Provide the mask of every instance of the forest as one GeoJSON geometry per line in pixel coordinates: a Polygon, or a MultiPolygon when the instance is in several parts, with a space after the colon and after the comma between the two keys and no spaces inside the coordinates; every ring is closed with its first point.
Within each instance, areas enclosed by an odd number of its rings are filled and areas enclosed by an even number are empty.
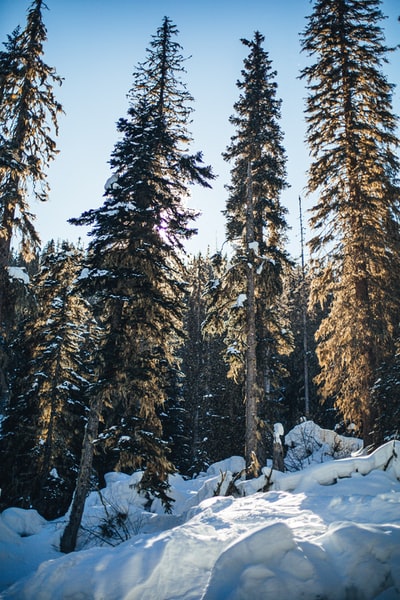
{"type": "Polygon", "coordinates": [[[196,234],[196,212],[186,205],[192,186],[211,187],[216,174],[204,161],[201,152],[192,153],[190,125],[194,101],[185,83],[186,68],[177,25],[165,16],[149,43],[144,62],[135,65],[127,115],[117,121],[118,139],[109,157],[113,176],[107,181],[103,204],[69,221],[90,228],[88,245],[53,239],[42,245],[35,227],[32,201],[49,199],[47,171],[57,154],[58,119],[63,110],[55,92],[62,79],[45,61],[44,0],[32,0],[25,25],[11,32],[0,54],[0,402],[1,422],[0,507],[35,508],[45,519],[55,519],[72,510],[60,544],[63,552],[74,550],[86,498],[112,470],[128,474],[144,471],[137,489],[149,503],[155,498],[170,512],[169,476],[177,472],[189,479],[228,456],[244,456],[246,479],[257,478],[269,458],[276,469],[283,469],[275,425],[287,432],[305,418],[342,434],[361,438],[370,451],[397,437],[400,425],[400,174],[398,120],[393,108],[394,85],[384,76],[386,57],[397,49],[386,46],[380,0],[315,0],[301,36],[302,51],[311,59],[299,75],[308,88],[304,108],[310,164],[307,193],[315,199],[310,220],[309,260],[294,261],[287,250],[288,224],[281,194],[288,186],[280,98],[273,63],[260,30],[242,41],[246,51],[230,122],[235,130],[223,155],[231,170],[225,205],[225,242],[220,252],[188,255],[184,243],[196,234]]]}

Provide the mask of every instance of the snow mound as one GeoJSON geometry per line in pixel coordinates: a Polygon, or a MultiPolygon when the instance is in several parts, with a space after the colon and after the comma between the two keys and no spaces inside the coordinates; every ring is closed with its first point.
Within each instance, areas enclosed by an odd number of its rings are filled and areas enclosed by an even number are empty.
{"type": "Polygon", "coordinates": [[[240,473],[246,467],[244,457],[234,456],[227,459],[223,460],[213,464],[207,470],[207,475],[218,475],[222,472],[228,471],[232,473],[240,473]]]}
{"type": "Polygon", "coordinates": [[[373,474],[355,482],[351,479],[342,480],[338,485],[324,488],[322,499],[316,488],[312,497],[302,493],[272,492],[241,498],[213,497],[203,502],[186,522],[167,531],[150,534],[139,534],[116,548],[96,548],[63,556],[43,563],[33,575],[5,591],[2,598],[17,600],[52,600],[56,598],[124,600],[169,600],[181,598],[187,600],[238,600],[257,599],[286,600],[290,598],[323,598],[327,600],[387,598],[398,598],[400,593],[400,483],[386,473],[381,473],[379,501],[373,505],[374,497],[363,494],[363,486],[373,474]],[[388,524],[386,508],[391,503],[395,504],[396,522],[388,524]],[[355,502],[357,506],[351,523],[348,517],[355,502]],[[341,504],[335,504],[338,495],[342,498],[341,504]]]}
{"type": "Polygon", "coordinates": [[[390,525],[375,525],[347,523],[334,523],[318,541],[329,557],[330,563],[338,575],[342,577],[344,582],[341,593],[331,596],[338,599],[348,597],[372,599],[380,597],[381,592],[385,591],[385,598],[400,598],[400,526],[390,525]]]}
{"type": "Polygon", "coordinates": [[[287,598],[323,598],[339,600],[346,598],[376,598],[384,589],[393,599],[400,596],[400,527],[376,527],[352,524],[335,524],[314,543],[306,542],[296,542],[292,530],[284,523],[275,523],[244,536],[226,549],[216,561],[203,600],[218,600],[225,598],[232,600],[243,600],[250,598],[282,599],[287,598]]]}
{"type": "Polygon", "coordinates": [[[393,441],[385,444],[367,456],[355,456],[319,464],[314,462],[304,470],[291,473],[284,473],[263,467],[261,476],[252,480],[238,482],[237,487],[242,495],[247,495],[262,490],[266,487],[270,490],[305,491],[313,488],[316,484],[324,486],[332,485],[345,478],[350,478],[359,474],[366,475],[375,470],[389,471],[395,478],[400,480],[400,442],[393,441]]]}
{"type": "Polygon", "coordinates": [[[300,589],[303,598],[322,597],[328,583],[333,584],[333,576],[328,570],[327,558],[319,547],[308,544],[297,544],[290,528],[285,523],[279,522],[262,528],[244,536],[227,548],[221,555],[214,566],[208,586],[203,598],[207,600],[219,600],[226,597],[232,600],[243,600],[247,598],[267,598],[297,598],[300,589]]]}
{"type": "Polygon", "coordinates": [[[0,523],[7,528],[22,537],[27,537],[39,533],[43,527],[48,523],[43,517],[42,518],[36,510],[26,510],[14,507],[4,510],[0,515],[0,523]]]}
{"type": "Polygon", "coordinates": [[[288,449],[285,461],[286,470],[293,471],[300,470],[314,463],[318,464],[323,462],[345,458],[362,450],[363,446],[363,442],[360,438],[342,436],[333,431],[322,428],[312,421],[305,420],[293,428],[285,437],[285,443],[288,449]]]}
{"type": "Polygon", "coordinates": [[[5,589],[16,581],[33,572],[44,562],[52,558],[58,558],[61,554],[55,549],[54,536],[58,544],[58,538],[54,524],[50,524],[38,514],[36,510],[25,510],[17,508],[10,508],[3,511],[0,516],[0,590],[5,589]]]}

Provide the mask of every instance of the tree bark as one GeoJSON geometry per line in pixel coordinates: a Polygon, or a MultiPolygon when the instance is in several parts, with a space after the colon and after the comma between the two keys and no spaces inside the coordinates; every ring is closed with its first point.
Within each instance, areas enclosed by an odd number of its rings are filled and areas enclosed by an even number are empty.
{"type": "MultiPolygon", "coordinates": [[[[247,187],[246,228],[246,243],[247,247],[246,266],[247,290],[246,313],[246,355],[245,359],[246,375],[245,387],[246,415],[245,454],[247,468],[255,463],[253,454],[257,457],[258,400],[257,395],[258,385],[257,387],[256,328],[255,291],[253,262],[251,259],[253,251],[250,245],[254,240],[253,188],[252,184],[251,161],[248,161],[247,187]]],[[[251,475],[257,475],[255,472],[251,475]]]]}
{"type": "Polygon", "coordinates": [[[69,520],[61,538],[60,545],[60,551],[66,553],[74,551],[76,546],[78,533],[81,523],[85,502],[89,488],[93,461],[94,447],[94,442],[97,436],[101,410],[102,408],[102,397],[98,393],[91,403],[89,416],[85,432],[83,443],[80,467],[70,514],[69,520]]]}
{"type": "Polygon", "coordinates": [[[307,301],[305,271],[304,244],[304,236],[302,212],[302,203],[300,195],[299,198],[299,209],[300,231],[301,253],[301,272],[302,276],[301,283],[301,298],[302,310],[303,332],[303,362],[304,384],[304,405],[305,415],[308,420],[310,416],[309,379],[308,350],[308,334],[307,311],[307,301]]]}

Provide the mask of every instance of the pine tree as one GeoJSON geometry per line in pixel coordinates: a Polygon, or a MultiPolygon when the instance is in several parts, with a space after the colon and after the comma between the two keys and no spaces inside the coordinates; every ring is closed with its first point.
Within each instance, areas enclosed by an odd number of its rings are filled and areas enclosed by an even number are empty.
{"type": "Polygon", "coordinates": [[[335,420],[331,418],[330,401],[326,401],[323,410],[318,401],[317,389],[314,380],[319,371],[318,362],[316,355],[315,333],[321,321],[320,312],[316,306],[307,311],[307,328],[304,332],[304,308],[308,300],[310,285],[310,277],[307,269],[304,279],[301,267],[294,267],[285,278],[285,310],[293,337],[293,351],[284,361],[287,374],[284,380],[284,399],[285,413],[282,417],[282,423],[285,431],[289,431],[304,416],[313,420],[323,427],[332,428],[335,424],[335,420]],[[308,355],[307,360],[309,392],[308,415],[306,411],[305,390],[305,373],[304,360],[305,344],[308,355]],[[304,341],[304,333],[306,337],[306,345],[304,341]]]}
{"type": "Polygon", "coordinates": [[[393,357],[378,368],[377,378],[372,390],[372,402],[376,417],[375,425],[375,429],[379,434],[384,442],[394,439],[398,439],[400,428],[400,352],[397,344],[397,350],[393,357]]]}
{"type": "Polygon", "coordinates": [[[39,247],[39,237],[34,225],[34,215],[30,212],[28,198],[30,192],[38,200],[43,201],[47,199],[48,190],[45,169],[56,154],[55,144],[51,136],[51,125],[57,131],[57,118],[62,109],[53,96],[52,84],[62,82],[53,69],[43,62],[43,45],[46,40],[46,31],[42,18],[42,10],[45,5],[42,0],[34,0],[28,12],[25,30],[16,29],[5,44],[5,51],[0,52],[0,334],[4,339],[4,348],[3,352],[7,352],[7,333],[13,310],[11,285],[8,275],[11,253],[11,244],[14,235],[20,241],[24,259],[29,259],[39,247]]]}
{"type": "Polygon", "coordinates": [[[15,367],[13,374],[9,407],[3,425],[1,477],[2,481],[2,504],[36,508],[45,518],[55,518],[65,513],[71,500],[79,461],[86,413],[85,398],[90,379],[90,373],[85,373],[83,365],[84,354],[93,342],[95,330],[90,324],[91,314],[88,306],[74,291],[74,284],[82,257],[82,251],[64,241],[58,249],[51,241],[43,252],[39,273],[33,278],[31,286],[35,291],[36,307],[34,315],[27,315],[19,335],[13,346],[15,367]]]}
{"type": "Polygon", "coordinates": [[[241,386],[227,378],[228,367],[224,351],[224,343],[222,334],[211,336],[203,333],[203,325],[206,318],[206,305],[205,290],[208,281],[213,278],[211,257],[199,254],[191,259],[188,265],[189,294],[185,318],[185,329],[186,337],[180,352],[182,359],[181,369],[184,375],[182,382],[183,408],[185,412],[183,422],[183,428],[185,443],[185,452],[181,452],[177,464],[180,472],[191,474],[206,470],[210,464],[233,455],[244,455],[244,430],[241,386]],[[186,459],[182,465],[182,457],[186,459]]]}
{"type": "Polygon", "coordinates": [[[159,408],[158,413],[161,423],[163,438],[167,446],[169,454],[169,459],[179,473],[184,474],[188,472],[190,464],[190,453],[186,425],[188,415],[187,410],[187,405],[183,396],[184,378],[184,374],[182,370],[180,357],[178,357],[175,365],[171,365],[170,370],[170,385],[166,387],[166,393],[163,405],[159,408]]]}
{"type": "Polygon", "coordinates": [[[320,385],[322,397],[333,396],[344,419],[357,425],[366,443],[370,443],[375,418],[371,393],[380,363],[394,353],[394,340],[398,334],[399,294],[399,192],[398,181],[399,163],[395,153],[399,143],[395,135],[397,121],[392,110],[391,99],[393,87],[381,71],[388,52],[380,24],[382,19],[379,0],[317,0],[303,36],[303,48],[315,61],[301,73],[307,82],[309,91],[307,102],[308,139],[313,161],[309,174],[309,193],[318,195],[311,222],[315,235],[309,244],[314,260],[313,299],[328,308],[328,314],[318,330],[318,357],[322,371],[317,380],[320,385]]]}
{"type": "MultiPolygon", "coordinates": [[[[167,495],[168,475],[175,469],[168,458],[158,411],[165,401],[170,383],[170,367],[176,365],[176,348],[181,340],[185,290],[183,257],[184,243],[196,231],[190,226],[196,215],[183,205],[191,183],[209,187],[208,182],[213,176],[209,167],[203,166],[201,153],[189,154],[191,138],[187,128],[192,98],[179,78],[184,70],[180,44],[173,40],[178,30],[166,16],[147,50],[147,60],[136,68],[127,119],[119,119],[118,128],[122,139],[116,144],[110,163],[114,173],[107,185],[106,200],[101,208],[89,211],[73,222],[92,226],[92,240],[89,246],[86,277],[81,279],[87,293],[93,296],[96,309],[104,329],[104,335],[100,350],[102,363],[96,392],[98,399],[97,407],[104,406],[105,436],[111,435],[116,457],[114,467],[130,472],[135,469],[144,469],[141,488],[145,493],[159,497],[168,511],[171,502],[167,495]]],[[[74,547],[74,536],[66,530],[61,547],[67,551],[74,547]]]]}
{"type": "Polygon", "coordinates": [[[257,31],[252,41],[241,40],[249,50],[249,55],[244,61],[242,80],[236,83],[242,94],[234,106],[235,112],[230,121],[237,129],[224,156],[226,160],[233,162],[232,177],[225,214],[227,221],[227,238],[234,250],[227,272],[210,286],[211,308],[208,316],[209,330],[226,327],[226,339],[232,374],[238,381],[244,377],[246,392],[246,461],[249,468],[253,458],[264,464],[266,431],[262,428],[275,417],[275,408],[280,397],[281,355],[288,351],[288,341],[285,337],[280,304],[284,271],[290,262],[283,248],[286,227],[285,210],[279,200],[281,191],[286,187],[285,155],[278,121],[280,117],[280,101],[276,99],[275,73],[267,53],[263,48],[264,37],[257,31]]]}

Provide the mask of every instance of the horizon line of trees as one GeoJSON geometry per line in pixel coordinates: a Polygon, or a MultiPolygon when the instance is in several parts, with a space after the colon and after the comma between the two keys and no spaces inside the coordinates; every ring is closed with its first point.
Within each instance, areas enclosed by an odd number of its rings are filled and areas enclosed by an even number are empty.
{"type": "Polygon", "coordinates": [[[134,71],[127,116],[116,123],[119,137],[109,160],[114,175],[107,184],[103,205],[71,220],[73,224],[91,226],[88,249],[66,242],[49,242],[41,252],[28,202],[31,189],[41,201],[47,198],[46,168],[57,152],[49,123],[57,134],[57,116],[62,110],[53,93],[53,85],[62,79],[42,59],[46,30],[43,23],[43,0],[32,1],[25,29],[12,32],[0,57],[0,381],[3,418],[0,441],[1,506],[34,507],[47,518],[62,516],[73,502],[60,547],[65,553],[74,549],[86,495],[111,470],[144,471],[138,489],[149,502],[158,497],[168,512],[172,507],[167,477],[178,469],[188,477],[230,454],[245,455],[247,477],[256,477],[273,450],[273,426],[278,420],[291,428],[304,413],[328,427],[353,425],[368,447],[396,437],[400,421],[399,379],[400,271],[398,120],[392,109],[393,88],[381,70],[390,49],[385,45],[379,0],[316,0],[302,36],[302,48],[310,57],[310,64],[301,73],[308,90],[305,113],[311,159],[308,192],[317,197],[310,222],[314,235],[310,242],[311,261],[297,266],[286,251],[287,222],[280,194],[288,186],[275,71],[259,30],[251,40],[241,40],[248,51],[237,85],[240,94],[230,120],[235,130],[223,157],[232,166],[225,211],[228,254],[185,257],[184,242],[195,234],[196,213],[184,205],[191,185],[209,187],[215,176],[199,152],[193,152],[189,127],[193,100],[184,83],[185,63],[175,25],[165,16],[150,43],[145,60],[134,71]],[[15,256],[11,239],[19,234],[22,250],[15,256]]]}

